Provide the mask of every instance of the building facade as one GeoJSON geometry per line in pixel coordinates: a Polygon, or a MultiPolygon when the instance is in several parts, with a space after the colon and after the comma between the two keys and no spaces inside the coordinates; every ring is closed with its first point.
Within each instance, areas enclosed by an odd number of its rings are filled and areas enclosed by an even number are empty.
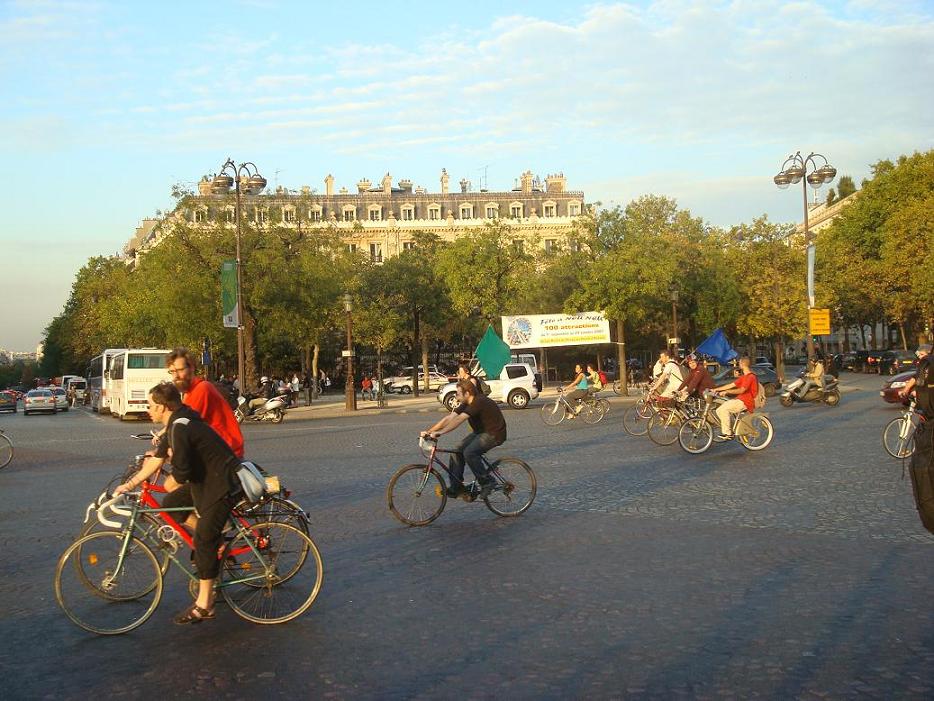
{"type": "MultiPolygon", "coordinates": [[[[532,245],[548,250],[565,244],[577,221],[585,212],[584,192],[568,190],[565,176],[561,173],[547,176],[542,180],[526,170],[510,191],[473,190],[466,179],[461,180],[457,191],[450,190],[448,173],[443,168],[440,175],[440,192],[430,192],[404,179],[394,184],[388,172],[376,186],[368,179],[359,180],[353,193],[344,187],[336,191],[333,175],[325,177],[323,194],[304,185],[298,192],[282,188],[257,194],[241,195],[242,217],[252,225],[272,224],[296,228],[322,226],[337,230],[348,247],[378,263],[414,245],[414,235],[419,232],[434,233],[444,240],[451,240],[498,219],[507,220],[516,234],[516,245],[532,245]]],[[[193,225],[237,225],[234,196],[211,194],[212,179],[206,175],[199,184],[198,194],[185,200],[166,220],[144,220],[123,250],[131,262],[171,232],[171,222],[183,222],[193,225]]]]}

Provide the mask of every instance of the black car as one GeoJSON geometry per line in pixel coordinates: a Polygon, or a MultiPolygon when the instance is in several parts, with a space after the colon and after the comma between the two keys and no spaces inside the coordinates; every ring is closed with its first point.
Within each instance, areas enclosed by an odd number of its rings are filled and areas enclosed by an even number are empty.
{"type": "MultiPolygon", "coordinates": [[[[773,369],[760,366],[752,366],[751,369],[756,376],[758,381],[763,385],[767,397],[774,396],[782,386],[775,371],[773,369]]],[[[738,373],[738,370],[728,366],[712,377],[714,382],[718,386],[731,382],[735,376],[734,372],[738,373]]]]}
{"type": "Polygon", "coordinates": [[[871,351],[864,350],[860,350],[846,354],[844,358],[844,369],[854,372],[866,372],[869,365],[868,359],[871,351]]]}
{"type": "Polygon", "coordinates": [[[890,350],[881,354],[877,368],[878,374],[885,374],[894,375],[911,369],[917,365],[918,360],[914,352],[902,350],[890,350]]]}

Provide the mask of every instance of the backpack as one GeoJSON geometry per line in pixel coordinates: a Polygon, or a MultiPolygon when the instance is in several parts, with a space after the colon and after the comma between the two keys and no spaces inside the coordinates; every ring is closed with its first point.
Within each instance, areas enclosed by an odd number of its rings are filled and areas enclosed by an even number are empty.
{"type": "Polygon", "coordinates": [[[480,390],[484,396],[489,396],[491,393],[491,388],[489,384],[483,379],[478,377],[474,377],[477,381],[480,390]]]}
{"type": "Polygon", "coordinates": [[[757,391],[754,400],[754,409],[760,409],[765,407],[767,402],[767,397],[765,392],[764,385],[757,380],[757,391]]]}
{"type": "Polygon", "coordinates": [[[601,370],[598,374],[599,376],[600,383],[605,387],[608,383],[608,378],[605,372],[601,370]]]}

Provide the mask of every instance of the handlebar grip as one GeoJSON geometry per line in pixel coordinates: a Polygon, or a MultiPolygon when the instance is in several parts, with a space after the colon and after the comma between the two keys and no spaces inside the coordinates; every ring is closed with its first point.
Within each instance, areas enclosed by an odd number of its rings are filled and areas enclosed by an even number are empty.
{"type": "Polygon", "coordinates": [[[105,518],[105,510],[110,509],[116,513],[123,515],[130,515],[129,511],[115,507],[116,502],[121,501],[125,499],[124,495],[120,494],[115,496],[101,504],[97,510],[97,517],[100,522],[107,527],[117,529],[121,528],[123,524],[115,521],[111,521],[105,518]]]}

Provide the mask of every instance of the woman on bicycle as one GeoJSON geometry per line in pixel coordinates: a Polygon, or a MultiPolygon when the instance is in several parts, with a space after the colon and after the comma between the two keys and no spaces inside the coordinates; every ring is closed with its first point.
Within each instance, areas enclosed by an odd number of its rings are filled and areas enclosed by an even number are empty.
{"type": "Polygon", "coordinates": [[[575,377],[567,386],[563,387],[563,391],[568,393],[566,398],[572,402],[576,402],[574,405],[574,416],[580,413],[580,403],[587,395],[589,387],[589,382],[586,374],[581,364],[575,364],[575,377]]]}

